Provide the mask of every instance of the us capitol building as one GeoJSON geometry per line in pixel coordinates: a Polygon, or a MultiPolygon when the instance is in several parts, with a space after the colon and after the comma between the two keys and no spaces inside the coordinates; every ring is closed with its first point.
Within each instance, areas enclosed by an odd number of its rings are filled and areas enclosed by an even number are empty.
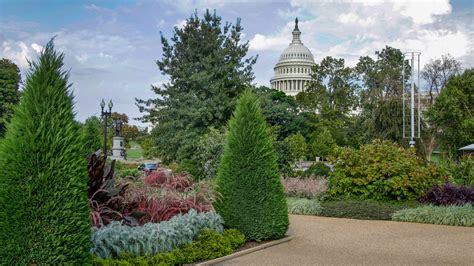
{"type": "Polygon", "coordinates": [[[295,27],[292,33],[293,37],[292,41],[288,47],[281,54],[278,62],[274,68],[274,76],[270,79],[271,88],[284,92],[286,95],[295,96],[300,92],[303,91],[306,85],[310,80],[311,67],[315,64],[313,56],[310,50],[302,44],[300,37],[301,33],[298,27],[298,20],[296,17],[295,22],[295,27]]]}

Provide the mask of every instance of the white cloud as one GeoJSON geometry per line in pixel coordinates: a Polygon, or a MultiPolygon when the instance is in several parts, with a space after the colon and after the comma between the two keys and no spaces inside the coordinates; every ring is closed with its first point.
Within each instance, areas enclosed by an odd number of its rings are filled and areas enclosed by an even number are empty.
{"type": "Polygon", "coordinates": [[[419,24],[428,24],[434,22],[434,16],[439,15],[443,15],[451,13],[452,9],[449,0],[423,0],[411,1],[406,0],[402,1],[394,1],[394,9],[400,12],[401,15],[408,17],[412,19],[414,23],[419,24]]]}
{"type": "Polygon", "coordinates": [[[43,48],[42,46],[35,43],[32,43],[31,46],[31,48],[37,52],[35,53],[40,53],[43,48]]]}
{"type": "Polygon", "coordinates": [[[287,36],[286,39],[284,36],[268,37],[261,34],[256,34],[249,42],[249,49],[252,50],[260,51],[265,50],[280,50],[284,49],[284,47],[288,45],[288,43],[292,40],[289,40],[287,36]]]}
{"type": "Polygon", "coordinates": [[[186,22],[186,19],[181,19],[183,20],[178,20],[175,24],[174,26],[179,27],[177,28],[181,29],[185,26],[186,22]]]}
{"type": "Polygon", "coordinates": [[[375,19],[372,17],[368,17],[364,19],[360,17],[355,13],[349,12],[351,13],[346,13],[339,15],[338,20],[340,22],[343,24],[354,24],[354,23],[364,27],[370,26],[374,24],[375,23],[375,19]]]}
{"type": "MultiPolygon", "coordinates": [[[[290,0],[291,8],[284,11],[278,9],[279,16],[289,21],[281,30],[273,34],[257,33],[250,42],[250,49],[261,51],[267,49],[282,51],[291,40],[291,31],[293,27],[293,20],[296,15],[300,18],[299,28],[302,32],[302,41],[308,46],[315,56],[315,61],[321,61],[320,56],[330,55],[344,58],[349,65],[354,65],[360,56],[373,55],[375,51],[383,49],[386,44],[405,51],[416,50],[422,52],[422,63],[434,57],[439,57],[443,54],[448,53],[461,60],[468,60],[474,46],[474,40],[464,25],[455,24],[451,16],[452,8],[448,0],[386,1],[322,1],[290,0]],[[441,23],[447,19],[451,19],[449,23],[441,23]]],[[[473,64],[468,62],[462,62],[466,65],[473,64]]]]}
{"type": "Polygon", "coordinates": [[[37,53],[33,47],[33,45],[29,46],[23,41],[18,41],[8,40],[3,42],[0,51],[0,56],[11,60],[18,65],[21,69],[25,69],[28,67],[28,63],[27,59],[31,58],[37,54],[37,53]]]}

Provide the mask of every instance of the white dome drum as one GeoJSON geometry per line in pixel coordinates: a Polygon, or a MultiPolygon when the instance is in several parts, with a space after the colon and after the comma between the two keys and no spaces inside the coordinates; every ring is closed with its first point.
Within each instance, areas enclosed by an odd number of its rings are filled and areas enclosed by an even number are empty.
{"type": "Polygon", "coordinates": [[[292,41],[288,47],[281,54],[278,62],[274,68],[274,76],[270,81],[272,88],[282,91],[288,95],[294,96],[305,89],[305,87],[310,80],[311,67],[315,64],[313,56],[310,50],[304,46],[300,39],[301,32],[299,31],[298,24],[298,20],[296,17],[295,22],[295,27],[292,33],[293,37],[292,41]]]}

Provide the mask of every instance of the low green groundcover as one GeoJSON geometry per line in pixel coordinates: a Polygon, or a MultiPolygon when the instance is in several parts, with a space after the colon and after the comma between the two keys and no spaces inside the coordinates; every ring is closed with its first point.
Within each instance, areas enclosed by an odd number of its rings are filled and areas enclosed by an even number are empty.
{"type": "Polygon", "coordinates": [[[288,209],[288,213],[292,214],[303,215],[318,215],[321,213],[322,209],[320,203],[317,199],[297,198],[296,198],[291,197],[287,198],[288,209]]]}
{"type": "Polygon", "coordinates": [[[348,218],[370,220],[392,220],[392,214],[401,209],[415,207],[420,204],[416,202],[386,202],[363,200],[336,200],[334,201],[322,201],[321,204],[322,209],[319,215],[322,216],[331,217],[348,218]]]}
{"type": "Polygon", "coordinates": [[[466,204],[467,205],[458,206],[454,205],[448,206],[439,206],[429,205],[421,206],[416,208],[399,210],[392,215],[392,219],[396,221],[414,222],[445,225],[466,226],[470,227],[474,226],[474,209],[472,205],[466,204]]]}
{"type": "Polygon", "coordinates": [[[244,235],[236,229],[227,229],[221,234],[212,230],[207,229],[202,231],[195,241],[189,244],[183,246],[170,252],[160,253],[154,256],[145,256],[135,257],[124,254],[120,258],[112,259],[102,259],[95,257],[93,260],[93,265],[105,265],[109,266],[116,265],[180,265],[209,260],[230,254],[236,249],[243,245],[246,240],[244,235]]]}

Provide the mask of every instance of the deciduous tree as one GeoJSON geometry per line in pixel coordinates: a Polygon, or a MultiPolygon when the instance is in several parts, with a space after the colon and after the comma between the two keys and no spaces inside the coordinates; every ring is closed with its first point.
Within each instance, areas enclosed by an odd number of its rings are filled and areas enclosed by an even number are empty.
{"type": "Polygon", "coordinates": [[[20,71],[17,65],[10,60],[4,58],[0,60],[0,137],[4,136],[5,130],[5,125],[9,122],[11,117],[13,113],[13,107],[20,101],[20,96],[19,85],[21,81],[20,71]]]}

